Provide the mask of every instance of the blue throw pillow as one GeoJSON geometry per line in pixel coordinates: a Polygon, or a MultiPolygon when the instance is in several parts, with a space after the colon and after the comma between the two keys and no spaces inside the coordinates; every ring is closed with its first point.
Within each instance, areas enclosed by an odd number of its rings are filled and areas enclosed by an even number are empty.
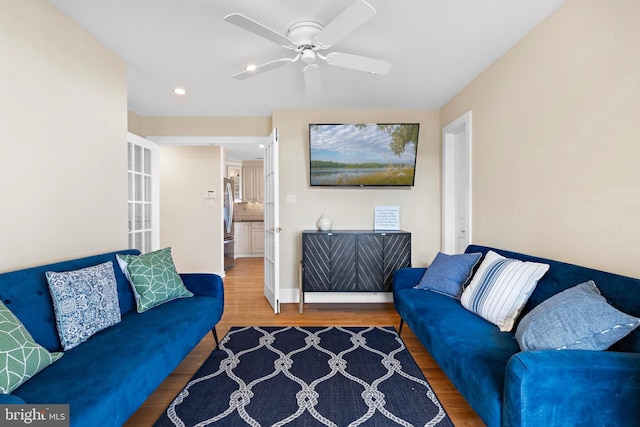
{"type": "Polygon", "coordinates": [[[121,317],[113,262],[109,261],[101,264],[73,271],[61,272],[55,272],[49,271],[45,273],[49,286],[54,308],[59,337],[64,350],[70,350],[88,339],[96,333],[120,322],[121,317]]]}
{"type": "Polygon", "coordinates": [[[630,333],[640,325],[640,319],[626,314],[611,306],[601,294],[593,281],[588,281],[554,295],[541,303],[523,317],[517,328],[515,337],[522,350],[565,349],[604,350],[630,333]]]}
{"type": "Polygon", "coordinates": [[[449,255],[439,252],[429,267],[425,272],[419,283],[414,287],[417,289],[429,290],[459,299],[462,293],[464,287],[470,279],[474,268],[481,257],[481,253],[471,253],[465,254],[449,255]]]}

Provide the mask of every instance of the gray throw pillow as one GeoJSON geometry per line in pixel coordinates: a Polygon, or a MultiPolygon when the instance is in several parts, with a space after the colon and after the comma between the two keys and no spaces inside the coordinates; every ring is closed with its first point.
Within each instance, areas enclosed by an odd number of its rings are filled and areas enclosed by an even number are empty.
{"type": "Polygon", "coordinates": [[[640,325],[640,319],[626,314],[611,306],[601,294],[593,281],[588,281],[559,293],[542,302],[526,315],[522,319],[516,330],[515,338],[522,350],[555,349],[559,350],[566,349],[605,350],[630,333],[640,325]]]}

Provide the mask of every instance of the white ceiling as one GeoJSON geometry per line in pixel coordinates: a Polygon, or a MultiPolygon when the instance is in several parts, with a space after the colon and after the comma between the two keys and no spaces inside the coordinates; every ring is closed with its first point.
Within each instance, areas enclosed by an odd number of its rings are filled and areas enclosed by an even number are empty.
{"type": "Polygon", "coordinates": [[[127,63],[129,110],[141,116],[270,116],[273,109],[420,109],[439,108],[561,4],[562,0],[368,0],[378,12],[374,17],[329,50],[373,57],[394,63],[389,75],[381,76],[320,64],[324,93],[315,97],[307,96],[300,62],[243,80],[232,79],[231,75],[243,70],[249,62],[264,63],[292,54],[279,46],[224,21],[222,17],[233,12],[240,12],[284,34],[294,21],[313,20],[325,25],[350,4],[352,0],[60,0],[49,1],[100,40],[127,63]],[[186,88],[189,94],[180,98],[172,92],[177,85],[186,88]]]}

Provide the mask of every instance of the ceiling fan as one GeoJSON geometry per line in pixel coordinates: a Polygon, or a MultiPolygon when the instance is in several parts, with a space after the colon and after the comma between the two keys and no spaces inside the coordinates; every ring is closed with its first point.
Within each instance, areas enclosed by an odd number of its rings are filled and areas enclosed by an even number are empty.
{"type": "Polygon", "coordinates": [[[387,61],[363,56],[337,52],[324,54],[320,52],[329,48],[374,16],[376,11],[370,4],[363,0],[355,0],[326,26],[313,21],[303,21],[294,23],[284,35],[254,20],[239,13],[233,13],[224,17],[225,21],[235,25],[269,40],[284,48],[295,52],[294,56],[279,59],[256,66],[249,66],[246,70],[233,75],[233,78],[241,80],[302,60],[306,65],[303,70],[307,92],[311,95],[318,95],[321,91],[321,83],[317,58],[331,65],[381,75],[387,74],[393,64],[387,61]]]}

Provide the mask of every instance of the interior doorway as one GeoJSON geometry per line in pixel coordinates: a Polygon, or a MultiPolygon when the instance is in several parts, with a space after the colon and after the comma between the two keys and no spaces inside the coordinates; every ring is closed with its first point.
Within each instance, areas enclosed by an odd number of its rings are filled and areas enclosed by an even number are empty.
{"type": "MultiPolygon", "coordinates": [[[[264,153],[264,146],[268,137],[259,137],[184,136],[147,136],[161,147],[162,154],[161,171],[168,181],[175,182],[175,193],[188,199],[191,210],[190,217],[185,217],[180,211],[175,215],[174,221],[185,227],[180,237],[184,241],[193,240],[209,246],[196,252],[188,245],[183,246],[187,252],[184,258],[189,260],[191,270],[212,272],[224,276],[224,254],[225,242],[223,230],[224,222],[223,185],[231,165],[241,170],[240,174],[234,182],[239,188],[234,189],[234,213],[240,211],[238,204],[242,202],[246,178],[243,174],[243,163],[247,162],[260,164],[260,173],[253,188],[263,188],[262,166],[264,153]],[[211,159],[188,149],[194,149],[205,148],[217,150],[211,159]],[[183,152],[176,150],[178,158],[174,159],[172,149],[185,148],[183,152]],[[174,170],[174,160],[179,161],[180,169],[174,170]],[[193,174],[189,167],[188,163],[194,164],[193,174]],[[201,165],[206,161],[210,161],[209,166],[201,165]],[[184,187],[182,191],[178,191],[180,186],[184,187]]],[[[233,217],[234,258],[239,257],[240,239],[253,251],[253,247],[264,246],[264,234],[261,220],[251,219],[256,222],[236,222],[233,217]],[[259,229],[252,225],[260,224],[259,229]]],[[[161,199],[168,201],[164,194],[167,187],[163,182],[161,199]]],[[[169,225],[162,219],[162,227],[163,232],[169,225]]]]}
{"type": "Polygon", "coordinates": [[[471,130],[472,122],[472,113],[469,111],[444,127],[442,132],[443,150],[442,179],[443,184],[442,241],[442,252],[449,254],[463,253],[465,249],[472,241],[472,134],[471,130]]]}

